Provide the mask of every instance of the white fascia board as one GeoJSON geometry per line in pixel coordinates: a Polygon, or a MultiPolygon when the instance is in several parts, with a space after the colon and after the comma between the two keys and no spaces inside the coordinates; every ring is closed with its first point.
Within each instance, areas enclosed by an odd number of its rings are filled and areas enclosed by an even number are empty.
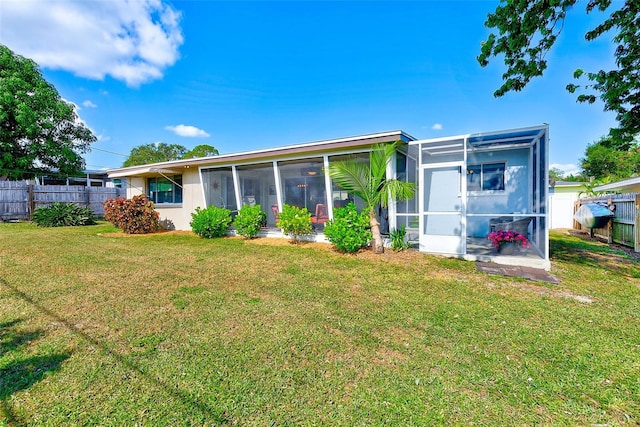
{"type": "Polygon", "coordinates": [[[397,135],[400,139],[403,136],[415,141],[414,137],[401,130],[392,131],[354,136],[328,140],[323,140],[314,142],[273,147],[263,149],[231,153],[213,156],[187,159],[131,167],[114,169],[107,171],[108,177],[118,177],[136,175],[140,174],[143,169],[150,167],[177,167],[192,165],[196,162],[200,163],[209,159],[213,160],[217,163],[222,163],[226,159],[232,159],[239,156],[252,156],[267,155],[272,152],[284,150],[294,150],[302,148],[319,148],[328,145],[346,142],[388,137],[397,135]]]}
{"type": "Polygon", "coordinates": [[[622,190],[628,187],[637,186],[635,185],[640,185],[640,177],[635,177],[630,179],[622,180],[617,182],[601,185],[593,188],[596,191],[605,191],[622,190]]]}

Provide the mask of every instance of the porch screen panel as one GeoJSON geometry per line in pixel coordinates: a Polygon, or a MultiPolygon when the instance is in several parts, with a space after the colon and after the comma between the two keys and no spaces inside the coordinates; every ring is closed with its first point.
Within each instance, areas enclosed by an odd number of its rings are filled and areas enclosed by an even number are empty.
{"type": "Polygon", "coordinates": [[[266,163],[262,164],[237,166],[236,169],[238,175],[241,197],[243,205],[247,204],[251,206],[260,205],[262,211],[267,214],[267,226],[274,227],[276,219],[272,209],[274,205],[277,211],[277,197],[275,177],[272,163],[266,163]]]}
{"type": "Polygon", "coordinates": [[[314,158],[301,160],[278,162],[278,166],[280,173],[280,183],[283,194],[283,203],[301,208],[305,208],[313,215],[321,208],[317,205],[326,205],[327,201],[327,193],[325,185],[324,172],[323,168],[324,164],[324,158],[314,158]]]}
{"type": "Polygon", "coordinates": [[[235,197],[235,190],[231,167],[202,169],[202,179],[206,205],[220,207],[232,210],[237,210],[237,205],[235,197]]]}
{"type": "MultiPolygon", "coordinates": [[[[413,230],[416,234],[419,229],[418,211],[419,189],[416,189],[413,198],[405,201],[398,201],[396,204],[397,223],[395,228],[400,228],[403,224],[406,229],[413,230]]],[[[418,165],[417,161],[418,153],[418,146],[409,146],[406,154],[400,152],[397,156],[397,163],[396,167],[397,179],[408,182],[417,183],[418,165]]]]}
{"type": "MultiPolygon", "coordinates": [[[[362,199],[349,193],[332,181],[331,198],[334,208],[345,207],[349,202],[353,202],[360,211],[364,209],[364,203],[362,199]]],[[[368,165],[369,163],[369,153],[358,153],[349,155],[329,156],[329,163],[344,161],[354,161],[368,165]]]]}

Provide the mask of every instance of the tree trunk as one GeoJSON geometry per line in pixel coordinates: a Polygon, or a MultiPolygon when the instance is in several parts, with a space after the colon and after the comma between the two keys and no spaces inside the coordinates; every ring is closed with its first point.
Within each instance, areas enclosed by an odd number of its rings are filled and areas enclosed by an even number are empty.
{"type": "Polygon", "coordinates": [[[376,254],[381,254],[384,252],[384,248],[382,236],[380,232],[379,222],[377,221],[377,217],[375,212],[369,212],[370,219],[370,223],[373,241],[372,246],[373,252],[376,254]]]}

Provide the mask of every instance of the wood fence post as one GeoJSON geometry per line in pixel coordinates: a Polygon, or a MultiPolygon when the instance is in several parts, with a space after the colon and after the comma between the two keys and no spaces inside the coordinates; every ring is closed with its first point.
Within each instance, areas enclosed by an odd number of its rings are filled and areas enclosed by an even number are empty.
{"type": "Polygon", "coordinates": [[[31,220],[35,206],[34,197],[34,185],[29,183],[28,188],[28,210],[29,210],[28,214],[29,220],[31,220]]]}
{"type": "MultiPolygon", "coordinates": [[[[576,219],[572,217],[573,229],[577,230],[581,230],[582,228],[581,224],[575,220],[576,219]]],[[[578,200],[574,202],[574,207],[573,214],[575,215],[576,211],[577,212],[581,205],[581,201],[579,200],[578,200]]]]}
{"type": "MultiPolygon", "coordinates": [[[[614,218],[612,218],[608,221],[607,226],[607,243],[609,244],[613,243],[613,226],[614,218]]],[[[609,208],[612,204],[612,200],[608,198],[607,205],[609,208]]]]}
{"type": "Polygon", "coordinates": [[[635,210],[634,233],[634,252],[640,252],[640,193],[635,195],[635,210]]]}

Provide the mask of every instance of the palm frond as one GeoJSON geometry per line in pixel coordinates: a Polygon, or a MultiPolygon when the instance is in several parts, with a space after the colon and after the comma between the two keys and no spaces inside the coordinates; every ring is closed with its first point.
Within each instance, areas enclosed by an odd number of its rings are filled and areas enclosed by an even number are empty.
{"type": "Polygon", "coordinates": [[[371,174],[374,180],[380,182],[385,181],[387,165],[395,152],[397,144],[397,142],[390,144],[377,144],[374,146],[370,156],[371,174]]]}
{"type": "Polygon", "coordinates": [[[386,180],[383,190],[380,191],[381,195],[379,202],[381,206],[386,207],[388,206],[389,197],[394,200],[399,201],[408,200],[414,197],[416,188],[415,183],[411,182],[401,181],[396,179],[386,180]]]}
{"type": "Polygon", "coordinates": [[[342,189],[362,199],[368,204],[372,201],[371,192],[371,179],[368,165],[358,162],[342,161],[330,164],[328,172],[331,179],[342,189]]]}

